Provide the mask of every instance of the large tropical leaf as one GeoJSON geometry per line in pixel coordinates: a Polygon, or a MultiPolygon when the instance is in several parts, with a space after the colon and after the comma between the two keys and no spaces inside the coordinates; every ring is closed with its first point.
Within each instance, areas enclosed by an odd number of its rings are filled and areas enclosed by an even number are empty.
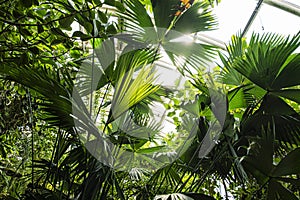
{"type": "Polygon", "coordinates": [[[165,28],[165,30],[169,29],[170,26],[175,17],[175,14],[177,10],[180,5],[180,1],[174,0],[158,1],[160,0],[152,0],[152,8],[154,16],[156,26],[161,28],[165,28]]]}
{"type": "Polygon", "coordinates": [[[300,103],[300,90],[298,89],[285,89],[281,90],[272,92],[269,93],[272,94],[286,98],[298,103],[300,103]]]}
{"type": "MultiPolygon", "coordinates": [[[[299,77],[300,71],[300,55],[299,53],[289,56],[287,59],[282,65],[282,66],[273,83],[272,84],[272,88],[276,89],[279,88],[284,88],[293,86],[300,85],[299,77]]],[[[295,39],[296,41],[293,41],[289,42],[289,45],[297,47],[299,47],[300,43],[299,41],[298,44],[296,39],[295,37],[295,39]]],[[[299,37],[297,38],[300,38],[300,35],[299,37]]],[[[300,39],[299,39],[298,40],[300,41],[300,39]]]]}
{"type": "Polygon", "coordinates": [[[188,69],[188,67],[184,67],[186,63],[197,69],[202,65],[206,66],[208,61],[211,59],[215,52],[211,46],[202,44],[198,42],[193,42],[186,44],[186,39],[188,34],[211,30],[215,27],[216,23],[208,4],[204,3],[195,3],[188,7],[178,16],[175,14],[181,5],[180,1],[169,0],[165,1],[152,1],[154,24],[151,20],[150,15],[141,3],[137,0],[135,0],[133,4],[131,1],[126,1],[127,7],[126,15],[121,14],[125,19],[125,26],[133,37],[140,42],[150,44],[155,46],[158,54],[159,50],[164,50],[173,62],[179,68],[188,69]]]}
{"type": "Polygon", "coordinates": [[[294,36],[285,38],[276,34],[268,33],[260,35],[254,33],[251,37],[248,45],[241,36],[233,37],[231,43],[227,48],[229,56],[221,55],[221,59],[224,66],[221,73],[221,79],[227,84],[233,85],[233,89],[228,93],[229,97],[229,105],[231,109],[242,108],[246,108],[241,123],[241,130],[243,135],[256,135],[261,133],[261,127],[267,128],[268,124],[274,122],[276,125],[276,137],[279,141],[290,145],[299,143],[299,117],[296,111],[283,100],[285,98],[299,103],[299,98],[300,94],[298,89],[290,87],[299,85],[299,80],[295,77],[299,77],[299,54],[293,52],[299,47],[300,41],[300,32],[294,36]]]}
{"type": "Polygon", "coordinates": [[[231,40],[229,44],[226,48],[227,51],[229,55],[227,55],[219,53],[219,56],[223,65],[223,67],[220,63],[219,65],[221,68],[221,72],[219,77],[219,81],[222,83],[230,85],[240,86],[244,81],[244,76],[240,73],[233,67],[234,61],[237,58],[241,57],[244,53],[245,49],[247,46],[245,39],[241,37],[237,36],[232,36],[231,40]]]}
{"type": "Polygon", "coordinates": [[[4,75],[6,79],[19,83],[31,89],[40,94],[43,101],[40,103],[41,107],[47,114],[41,117],[47,120],[51,124],[69,129],[73,129],[71,128],[74,127],[74,121],[70,115],[72,112],[72,106],[69,100],[68,100],[70,92],[72,88],[72,84],[70,79],[66,75],[66,84],[68,85],[63,85],[59,82],[59,78],[52,72],[46,69],[35,70],[26,66],[21,67],[9,68],[0,68],[0,73],[4,75]]]}
{"type": "Polygon", "coordinates": [[[196,2],[189,8],[186,11],[182,13],[176,22],[175,27],[174,25],[174,30],[185,34],[196,33],[202,31],[207,31],[215,29],[217,24],[215,18],[211,13],[212,10],[210,9],[209,5],[203,2],[196,2]]]}
{"type": "Polygon", "coordinates": [[[290,190],[286,188],[280,183],[276,181],[271,181],[269,184],[268,191],[267,200],[278,200],[276,199],[285,200],[296,200],[298,199],[294,193],[290,190]]]}
{"type": "Polygon", "coordinates": [[[272,173],[272,175],[276,177],[281,176],[296,174],[300,173],[299,165],[300,161],[300,148],[298,148],[292,151],[284,157],[276,167],[272,173]]]}
{"type": "Polygon", "coordinates": [[[257,86],[276,95],[284,97],[294,101],[299,102],[297,96],[299,96],[298,90],[293,90],[287,88],[299,85],[299,79],[297,78],[300,74],[299,67],[299,54],[293,52],[300,46],[300,32],[292,37],[285,38],[279,35],[271,33],[268,33],[261,35],[254,33],[251,37],[248,46],[245,42],[239,35],[237,37],[233,37],[231,43],[227,48],[229,56],[221,55],[221,59],[224,66],[221,73],[222,80],[225,83],[240,86],[245,84],[245,78],[249,80],[257,86]]]}
{"type": "Polygon", "coordinates": [[[246,136],[250,136],[261,135],[261,128],[263,127],[267,128],[269,124],[274,124],[275,132],[276,139],[278,139],[281,145],[285,146],[285,144],[299,144],[300,138],[300,132],[299,115],[296,111],[280,98],[275,96],[270,95],[266,95],[263,100],[259,108],[255,112],[250,114],[244,113],[244,115],[241,124],[241,130],[242,134],[246,136]]]}
{"type": "Polygon", "coordinates": [[[268,186],[267,192],[267,199],[298,199],[295,194],[287,188],[282,185],[280,181],[297,185],[299,180],[281,177],[283,176],[295,174],[299,173],[299,166],[298,168],[299,160],[299,153],[298,149],[291,152],[285,157],[284,157],[276,167],[273,163],[274,151],[274,133],[271,129],[265,130],[263,128],[263,134],[262,138],[256,141],[255,144],[250,147],[250,151],[249,155],[244,158],[242,162],[246,169],[257,179],[258,183],[264,186],[268,186]]]}
{"type": "Polygon", "coordinates": [[[126,22],[125,26],[127,27],[127,31],[132,32],[136,34],[139,34],[144,35],[145,33],[145,28],[151,28],[154,26],[153,23],[144,6],[139,0],[134,0],[132,1],[125,1],[127,8],[125,12],[126,13],[120,13],[121,16],[125,18],[126,22]]]}
{"type": "Polygon", "coordinates": [[[263,133],[262,138],[255,141],[255,145],[252,146],[249,155],[242,160],[246,162],[246,166],[249,170],[257,178],[260,183],[265,183],[265,181],[269,181],[267,179],[273,168],[273,164],[274,144],[274,136],[270,128],[266,130],[264,128],[262,131],[263,133]]]}
{"type": "Polygon", "coordinates": [[[116,119],[122,114],[130,108],[138,103],[151,94],[158,90],[158,86],[153,86],[153,82],[155,79],[155,74],[150,72],[152,68],[144,66],[138,73],[137,77],[133,80],[134,67],[131,68],[128,73],[124,74],[124,77],[120,80],[118,82],[115,89],[114,96],[112,102],[111,113],[113,118],[116,119]]]}
{"type": "Polygon", "coordinates": [[[298,67],[299,69],[299,62],[296,61],[299,60],[299,56],[292,56],[292,53],[299,47],[300,43],[300,32],[291,38],[284,38],[278,35],[269,33],[261,35],[256,34],[252,34],[249,45],[246,49],[244,54],[240,57],[236,58],[235,62],[233,67],[242,74],[254,83],[268,91],[277,90],[285,87],[290,86],[298,85],[299,80],[293,78],[288,81],[287,85],[285,80],[283,82],[281,77],[295,77],[299,76],[298,67]],[[277,77],[279,78],[277,82],[277,77]]]}

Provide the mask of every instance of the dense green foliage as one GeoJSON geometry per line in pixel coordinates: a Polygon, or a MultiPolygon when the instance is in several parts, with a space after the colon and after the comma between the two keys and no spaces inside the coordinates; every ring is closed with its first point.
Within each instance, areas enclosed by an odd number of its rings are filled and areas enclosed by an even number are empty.
{"type": "Polygon", "coordinates": [[[173,41],[187,34],[195,35],[202,31],[209,31],[217,28],[217,21],[210,11],[219,1],[204,0],[187,3],[179,0],[150,1],[130,0],[119,1],[115,0],[52,0],[3,0],[0,5],[0,199],[7,199],[220,199],[232,196],[236,199],[300,199],[300,171],[300,88],[300,54],[295,52],[300,43],[300,33],[286,38],[273,33],[255,34],[246,40],[238,35],[233,37],[225,53],[213,46],[196,42],[186,45],[184,41],[173,41]],[[109,142],[121,150],[118,155],[128,152],[138,156],[159,152],[172,161],[153,170],[142,162],[126,160],[143,167],[120,171],[98,159],[87,146],[93,142],[106,147],[109,142]],[[189,79],[184,83],[190,93],[156,85],[152,67],[162,56],[167,56],[176,70],[189,79]],[[159,138],[160,125],[152,121],[151,105],[161,104],[165,107],[168,118],[176,128],[159,138]],[[171,159],[170,148],[179,145],[184,134],[192,134],[188,148],[175,159],[171,159]],[[205,71],[207,63],[218,55],[222,61],[209,76],[205,71]],[[118,47],[107,38],[117,37],[119,33],[126,33],[126,37],[119,37],[124,48],[118,47]],[[137,128],[136,135],[130,134],[120,124],[137,128]],[[214,129],[216,123],[222,125],[217,134],[206,134],[214,129]],[[94,87],[90,87],[96,73],[102,75],[94,87]],[[77,96],[87,97],[88,107],[84,106],[85,101],[77,96]],[[105,140],[99,140],[99,130],[104,134],[105,140]],[[133,120],[133,125],[125,122],[129,118],[133,120]],[[205,141],[214,142],[204,147],[205,141]],[[214,87],[207,82],[213,79],[214,87]],[[82,131],[88,134],[85,141],[82,131]]]}

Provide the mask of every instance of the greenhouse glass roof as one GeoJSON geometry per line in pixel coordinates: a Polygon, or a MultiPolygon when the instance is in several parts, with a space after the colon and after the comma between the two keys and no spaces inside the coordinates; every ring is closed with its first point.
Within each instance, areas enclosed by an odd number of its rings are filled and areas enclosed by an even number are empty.
{"type": "Polygon", "coordinates": [[[258,10],[257,8],[259,3],[261,1],[249,0],[238,1],[234,0],[224,0],[218,5],[214,7],[214,12],[218,19],[218,29],[216,30],[201,34],[202,37],[212,38],[216,41],[220,43],[228,43],[232,35],[244,31],[247,24],[251,20],[250,26],[245,35],[246,37],[251,35],[254,32],[264,33],[265,32],[273,32],[285,35],[292,35],[297,33],[300,29],[300,0],[290,0],[286,1],[280,0],[263,0],[258,10]],[[257,15],[254,17],[252,17],[254,12],[257,9],[257,15]]]}

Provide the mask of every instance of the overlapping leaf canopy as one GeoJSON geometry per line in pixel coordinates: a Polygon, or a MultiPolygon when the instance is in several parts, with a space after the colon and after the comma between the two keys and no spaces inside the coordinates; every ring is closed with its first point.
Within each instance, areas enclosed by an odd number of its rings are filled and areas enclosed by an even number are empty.
{"type": "MultiPolygon", "coordinates": [[[[28,102],[27,110],[32,118],[31,126],[33,135],[37,138],[42,134],[54,133],[52,155],[41,159],[33,153],[31,164],[30,181],[26,179],[22,198],[91,199],[127,198],[148,199],[191,198],[212,199],[221,197],[216,191],[220,184],[240,198],[245,195],[249,197],[273,199],[297,199],[299,165],[300,119],[299,113],[300,93],[300,54],[295,51],[300,45],[300,33],[287,38],[273,33],[253,34],[248,40],[236,35],[228,46],[226,55],[220,54],[221,62],[217,86],[225,88],[227,95],[219,95],[220,91],[210,90],[201,77],[203,70],[217,52],[217,48],[194,40],[198,32],[211,30],[217,27],[216,18],[212,15],[210,3],[217,1],[189,1],[189,6],[178,0],[156,0],[148,1],[130,0],[120,1],[110,0],[36,1],[18,1],[3,1],[0,12],[0,79],[25,86],[26,92],[22,99],[28,102]],[[180,92],[158,86],[155,82],[154,66],[165,52],[180,73],[190,75],[194,93],[187,98],[189,102],[182,102],[182,97],[186,97],[186,91],[180,92]],[[156,102],[163,103],[177,128],[185,131],[167,135],[157,146],[153,145],[161,127],[150,119],[151,113],[150,105],[156,102]],[[172,152],[168,152],[168,144],[175,146],[185,132],[195,134],[184,154],[153,172],[149,168],[157,164],[152,162],[153,156],[172,160],[172,152]],[[133,168],[130,172],[119,172],[110,165],[111,152],[129,153],[119,164],[136,164],[130,155],[141,155],[149,164],[141,163],[146,169],[133,168]],[[222,120],[221,136],[205,135],[213,127],[212,110],[226,110],[226,118],[222,120]],[[94,145],[102,146],[97,156],[107,157],[107,163],[101,162],[91,155],[89,147],[94,145]],[[75,20],[82,28],[71,33],[71,26],[75,20]],[[221,107],[211,101],[214,97],[225,104],[221,107]],[[36,108],[32,110],[30,94],[35,100],[36,108]],[[83,129],[88,132],[86,138],[79,134],[83,129]],[[168,98],[171,103],[165,103],[162,98],[168,98]],[[185,112],[175,113],[181,107],[185,112]],[[99,116],[100,125],[95,123],[99,116]]],[[[7,147],[1,133],[1,158],[5,156],[7,147]]],[[[11,180],[23,175],[14,171],[11,180]]],[[[0,166],[7,175],[9,171],[0,161],[0,166]]],[[[25,93],[16,87],[13,91],[18,90],[19,96],[25,93]]],[[[37,145],[33,137],[32,152],[37,145]]],[[[3,105],[0,100],[1,111],[6,109],[3,105]]],[[[17,192],[11,194],[17,198],[17,192]]]]}

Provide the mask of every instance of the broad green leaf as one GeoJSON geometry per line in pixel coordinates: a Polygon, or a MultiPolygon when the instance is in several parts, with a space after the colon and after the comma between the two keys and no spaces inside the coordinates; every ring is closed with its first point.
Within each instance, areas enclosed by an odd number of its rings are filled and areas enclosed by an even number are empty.
{"type": "Polygon", "coordinates": [[[267,95],[263,98],[263,102],[261,103],[260,110],[266,114],[277,115],[285,115],[290,116],[288,115],[293,115],[297,114],[296,111],[283,100],[279,97],[272,95],[267,95]]]}
{"type": "Polygon", "coordinates": [[[227,60],[231,58],[229,58],[224,55],[223,55],[219,53],[219,56],[224,66],[224,67],[218,65],[222,68],[220,74],[218,78],[220,83],[231,85],[240,86],[242,83],[243,85],[244,78],[242,74],[237,71],[237,70],[232,67],[230,62],[227,60]]]}
{"type": "Polygon", "coordinates": [[[116,7],[120,12],[124,12],[125,10],[123,3],[124,2],[122,2],[115,0],[105,0],[104,3],[111,6],[116,7]]]}
{"type": "Polygon", "coordinates": [[[61,27],[65,29],[70,30],[71,26],[71,25],[74,21],[74,16],[66,16],[62,17],[64,19],[59,20],[60,26],[61,27]]]}
{"type": "Polygon", "coordinates": [[[263,161],[264,158],[261,156],[262,158],[257,159],[252,157],[247,157],[242,160],[244,164],[245,165],[243,165],[247,172],[252,174],[257,180],[259,184],[263,184],[267,182],[268,180],[268,173],[270,172],[271,168],[269,162],[268,164],[264,162],[263,161]]]}
{"type": "Polygon", "coordinates": [[[166,28],[165,30],[169,28],[173,19],[174,19],[175,15],[176,11],[177,13],[176,7],[177,9],[181,2],[177,0],[162,0],[164,1],[158,0],[153,0],[152,3],[152,8],[154,16],[155,24],[158,28],[166,28]]]}
{"type": "Polygon", "coordinates": [[[291,100],[296,102],[299,103],[300,103],[300,89],[286,89],[282,90],[270,92],[270,94],[273,94],[279,96],[284,97],[291,100]]]}
{"type": "MultiPolygon", "coordinates": [[[[186,110],[190,113],[191,113],[195,116],[199,116],[201,109],[200,111],[200,106],[201,106],[199,102],[197,101],[192,101],[194,102],[189,102],[185,104],[181,105],[181,109],[182,108],[186,110]]],[[[169,114],[168,112],[168,116],[170,116],[169,114]]],[[[175,115],[175,110],[174,113],[175,115]]]]}
{"type": "Polygon", "coordinates": [[[99,5],[101,4],[101,0],[93,0],[94,4],[99,5]]]}
{"type": "Polygon", "coordinates": [[[276,130],[275,135],[276,139],[282,142],[280,145],[282,148],[286,143],[291,145],[295,144],[298,145],[300,137],[300,129],[299,116],[296,111],[280,98],[273,95],[266,95],[263,100],[258,110],[257,110],[252,114],[248,114],[248,112],[245,112],[240,127],[243,134],[251,136],[257,135],[261,134],[262,127],[267,130],[272,124],[272,129],[276,130]]]}
{"type": "Polygon", "coordinates": [[[208,6],[209,5],[202,2],[197,2],[193,4],[193,5],[180,15],[174,26],[174,30],[185,34],[196,33],[196,32],[213,30],[216,26],[216,21],[208,6]]]}
{"type": "Polygon", "coordinates": [[[87,32],[88,33],[92,34],[93,28],[93,26],[90,22],[86,21],[85,21],[83,25],[83,26],[87,32]]]}
{"type": "Polygon", "coordinates": [[[300,32],[292,38],[284,38],[278,35],[269,33],[261,35],[257,34],[253,34],[251,37],[249,46],[246,49],[243,57],[238,57],[234,62],[234,68],[254,83],[266,90],[276,90],[281,88],[286,85],[277,85],[273,88],[273,84],[277,76],[278,76],[286,70],[282,69],[285,64],[285,67],[290,66],[286,62],[291,54],[299,47],[300,41],[300,32]]]}
{"type": "Polygon", "coordinates": [[[67,37],[66,33],[64,33],[61,29],[57,28],[51,28],[50,30],[52,34],[59,36],[62,36],[67,37]]]}
{"type": "Polygon", "coordinates": [[[101,21],[101,22],[106,23],[108,22],[108,18],[107,15],[99,10],[97,13],[98,13],[98,16],[101,21]]]}
{"type": "Polygon", "coordinates": [[[284,187],[279,183],[277,181],[271,180],[269,184],[268,191],[268,193],[267,200],[298,200],[298,198],[288,189],[284,187]]]}
{"type": "Polygon", "coordinates": [[[110,24],[107,28],[107,30],[106,28],[107,33],[112,35],[117,33],[117,30],[114,24],[110,24]]]}
{"type": "Polygon", "coordinates": [[[62,38],[59,39],[55,39],[51,41],[51,45],[57,45],[65,42],[65,39],[60,39],[62,38]]]}
{"type": "Polygon", "coordinates": [[[138,0],[134,0],[128,1],[129,0],[125,1],[128,8],[125,13],[124,16],[126,19],[130,20],[135,23],[128,22],[130,23],[125,25],[131,27],[135,26],[134,30],[135,29],[144,28],[149,28],[153,27],[153,24],[151,19],[147,12],[147,11],[142,3],[138,0]]]}
{"type": "Polygon", "coordinates": [[[136,153],[147,154],[149,154],[157,152],[161,152],[161,151],[166,149],[166,146],[156,146],[154,147],[144,148],[140,148],[140,149],[136,151],[136,153]]]}
{"type": "Polygon", "coordinates": [[[300,148],[297,148],[292,151],[283,158],[273,171],[272,174],[272,176],[277,177],[289,175],[294,174],[299,174],[300,172],[300,148]]]}
{"type": "MultiPolygon", "coordinates": [[[[283,67],[279,74],[274,81],[272,85],[272,88],[283,88],[290,87],[298,85],[300,85],[300,78],[299,80],[300,74],[300,53],[296,54],[294,54],[290,56],[287,60],[285,64],[283,64],[283,67]]],[[[299,43],[298,46],[300,45],[299,43]]]]}
{"type": "Polygon", "coordinates": [[[144,66],[138,73],[135,79],[133,79],[134,68],[134,64],[131,69],[126,73],[122,74],[116,85],[115,90],[114,96],[112,102],[112,110],[111,108],[112,119],[116,119],[122,114],[130,108],[138,103],[151,94],[158,90],[159,87],[151,84],[155,79],[154,73],[152,72],[150,67],[144,66]]]}
{"type": "Polygon", "coordinates": [[[229,91],[228,94],[229,110],[232,110],[238,108],[243,108],[247,106],[247,105],[244,95],[243,88],[242,88],[239,87],[229,91]]]}
{"type": "Polygon", "coordinates": [[[300,179],[286,178],[282,177],[278,177],[278,178],[275,179],[281,181],[288,183],[289,183],[295,186],[300,187],[300,179]]]}
{"type": "Polygon", "coordinates": [[[274,143],[274,134],[272,130],[273,129],[267,128],[268,129],[261,128],[262,134],[262,138],[257,139],[257,140],[254,145],[252,145],[248,156],[246,156],[243,160],[246,169],[248,169],[251,174],[257,179],[260,184],[265,184],[269,179],[270,174],[274,166],[273,165],[274,143]]]}
{"type": "Polygon", "coordinates": [[[81,40],[85,41],[91,38],[89,35],[82,33],[84,32],[79,31],[75,31],[72,35],[72,37],[80,37],[81,40]]]}
{"type": "Polygon", "coordinates": [[[115,2],[115,6],[119,11],[124,12],[125,10],[125,8],[122,2],[116,1],[115,2]]]}

